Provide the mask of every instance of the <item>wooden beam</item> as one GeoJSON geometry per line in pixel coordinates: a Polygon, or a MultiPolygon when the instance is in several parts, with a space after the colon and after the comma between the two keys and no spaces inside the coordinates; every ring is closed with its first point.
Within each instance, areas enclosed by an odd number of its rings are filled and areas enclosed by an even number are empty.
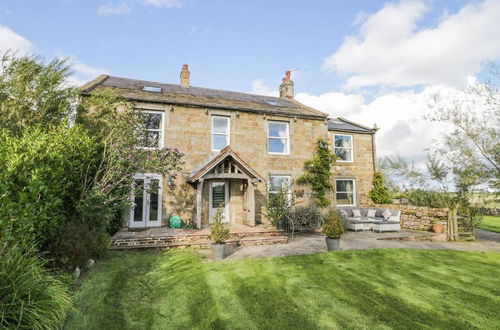
{"type": "Polygon", "coordinates": [[[196,197],[196,225],[198,229],[201,229],[202,201],[203,181],[205,180],[201,179],[198,182],[197,186],[196,197]]]}
{"type": "Polygon", "coordinates": [[[208,174],[203,177],[205,179],[249,179],[249,177],[248,176],[244,174],[232,173],[210,173],[212,174],[208,174]]]}
{"type": "Polygon", "coordinates": [[[247,188],[247,207],[249,211],[248,212],[248,222],[250,226],[255,226],[255,187],[253,183],[249,181],[247,188]]]}

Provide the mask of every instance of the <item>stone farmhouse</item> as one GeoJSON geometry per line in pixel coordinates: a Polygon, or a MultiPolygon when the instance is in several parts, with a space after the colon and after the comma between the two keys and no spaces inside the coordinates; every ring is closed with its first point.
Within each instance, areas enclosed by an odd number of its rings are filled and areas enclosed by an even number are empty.
{"type": "Polygon", "coordinates": [[[284,186],[290,187],[290,195],[299,203],[308,203],[310,194],[307,187],[294,185],[294,180],[303,173],[304,162],[312,157],[318,137],[327,139],[338,158],[333,173],[335,191],[332,195],[332,205],[343,206],[362,206],[369,203],[368,198],[375,169],[375,138],[376,128],[369,128],[342,118],[329,119],[327,114],[302,104],[294,100],[294,85],[288,70],[279,89],[280,97],[275,97],[196,87],[191,86],[188,66],[184,65],[180,74],[180,84],[168,84],[102,75],[80,88],[82,95],[88,95],[100,89],[113,89],[123,98],[131,102],[136,110],[144,112],[150,119],[145,144],[139,147],[152,148],[175,147],[185,154],[183,172],[175,177],[163,177],[154,173],[139,173],[134,177],[136,185],[145,187],[157,180],[161,189],[156,194],[144,189],[136,195],[132,189],[135,206],[126,220],[129,228],[157,227],[165,224],[172,215],[178,215],[186,222],[190,222],[200,229],[210,223],[217,207],[224,204],[224,220],[231,224],[241,224],[249,226],[268,222],[263,213],[266,197],[284,186]]]}

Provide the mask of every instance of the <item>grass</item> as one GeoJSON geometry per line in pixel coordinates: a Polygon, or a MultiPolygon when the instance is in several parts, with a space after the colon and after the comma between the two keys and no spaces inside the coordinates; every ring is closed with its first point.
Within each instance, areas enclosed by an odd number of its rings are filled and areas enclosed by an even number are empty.
{"type": "Polygon", "coordinates": [[[498,233],[500,233],[500,216],[485,216],[479,225],[478,228],[498,233]]]}
{"type": "Polygon", "coordinates": [[[163,253],[157,252],[113,252],[88,275],[75,293],[75,309],[67,321],[65,329],[262,329],[399,328],[413,329],[426,328],[457,329],[474,327],[486,329],[499,328],[500,317],[500,254],[483,252],[427,251],[396,249],[349,251],[264,259],[248,259],[240,261],[204,262],[196,252],[189,250],[180,250],[163,253]]]}

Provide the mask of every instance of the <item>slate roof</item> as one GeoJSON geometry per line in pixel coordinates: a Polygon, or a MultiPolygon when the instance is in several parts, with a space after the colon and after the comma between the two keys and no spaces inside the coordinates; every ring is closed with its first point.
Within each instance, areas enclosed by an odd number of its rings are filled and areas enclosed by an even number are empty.
{"type": "Polygon", "coordinates": [[[89,95],[92,91],[97,89],[108,88],[116,90],[120,96],[132,101],[140,101],[212,108],[261,113],[291,117],[299,117],[315,119],[327,119],[327,114],[304,105],[292,99],[288,99],[276,97],[266,96],[198,87],[182,87],[178,85],[124,78],[106,75],[101,75],[92,81],[80,87],[80,92],[84,95],[89,95]],[[152,86],[162,88],[160,93],[143,91],[144,86],[152,86]]]}
{"type": "Polygon", "coordinates": [[[376,128],[371,128],[349,121],[344,118],[337,118],[335,119],[328,119],[328,130],[331,131],[349,132],[354,133],[374,134],[377,130],[376,128]]]}

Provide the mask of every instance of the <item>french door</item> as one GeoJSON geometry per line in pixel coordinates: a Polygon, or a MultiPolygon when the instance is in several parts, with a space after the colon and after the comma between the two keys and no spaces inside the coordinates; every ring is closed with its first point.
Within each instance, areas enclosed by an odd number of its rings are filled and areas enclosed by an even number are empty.
{"type": "Polygon", "coordinates": [[[229,218],[229,202],[228,204],[229,196],[229,184],[225,181],[210,181],[209,208],[209,223],[212,223],[218,207],[220,206],[224,207],[222,223],[228,223],[230,219],[229,218]]]}
{"type": "Polygon", "coordinates": [[[129,227],[133,228],[150,227],[154,227],[161,226],[162,200],[162,176],[155,174],[138,174],[133,177],[132,192],[131,200],[132,199],[133,206],[130,212],[129,227]]]}

